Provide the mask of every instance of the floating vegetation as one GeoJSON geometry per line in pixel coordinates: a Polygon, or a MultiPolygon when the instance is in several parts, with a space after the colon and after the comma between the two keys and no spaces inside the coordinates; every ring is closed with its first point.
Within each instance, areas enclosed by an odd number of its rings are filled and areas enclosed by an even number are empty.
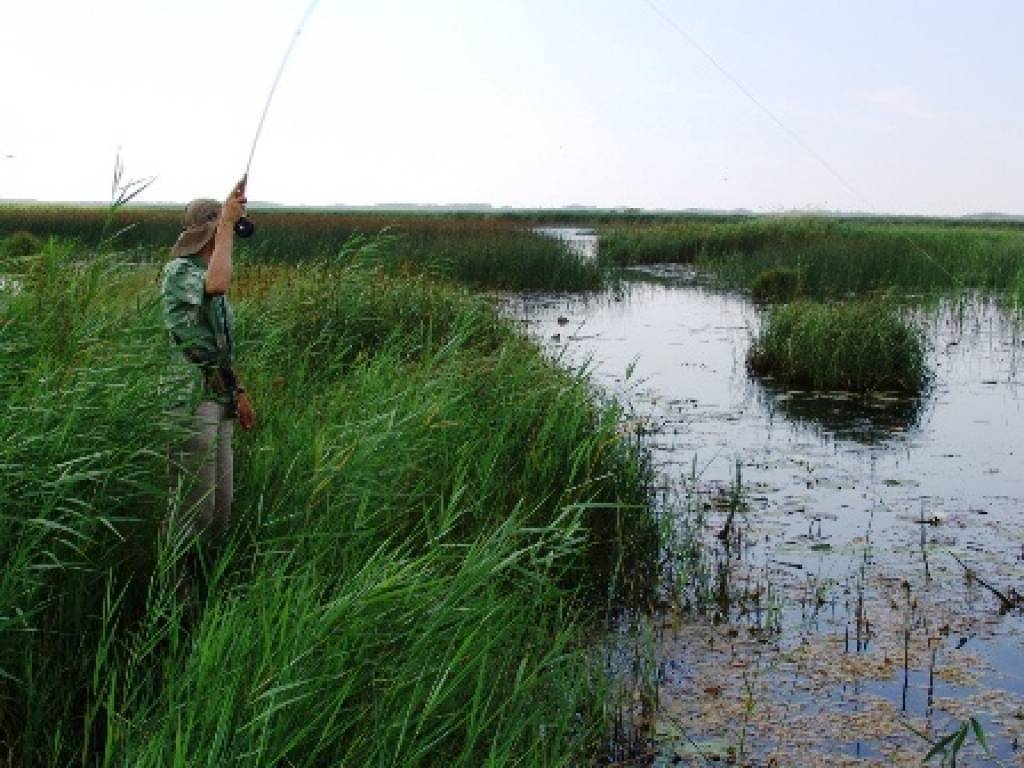
{"type": "Polygon", "coordinates": [[[924,389],[928,380],[924,341],[921,334],[889,303],[878,299],[829,305],[802,300],[774,309],[767,317],[749,352],[748,365],[754,374],[773,377],[789,386],[820,390],[844,390],[862,393],[885,391],[916,394],[924,389]]]}

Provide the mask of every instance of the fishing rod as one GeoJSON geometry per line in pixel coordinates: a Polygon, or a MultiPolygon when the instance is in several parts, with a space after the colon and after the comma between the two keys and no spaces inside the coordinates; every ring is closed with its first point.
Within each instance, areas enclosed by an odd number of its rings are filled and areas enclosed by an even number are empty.
{"type": "MultiPolygon", "coordinates": [[[[278,68],[269,92],[254,136],[245,170],[244,178],[248,178],[256,148],[271,104],[283,72],[287,63],[304,28],[315,8],[320,0],[311,0],[311,1],[293,35],[278,68]]],[[[247,238],[252,236],[255,230],[255,226],[247,217],[243,216],[234,224],[234,231],[240,238],[247,238]]]]}

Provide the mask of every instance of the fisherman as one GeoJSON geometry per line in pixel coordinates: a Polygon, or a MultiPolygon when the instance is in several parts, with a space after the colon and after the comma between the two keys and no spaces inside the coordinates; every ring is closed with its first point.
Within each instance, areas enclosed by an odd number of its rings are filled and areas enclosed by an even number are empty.
{"type": "Polygon", "coordinates": [[[232,252],[235,223],[244,215],[246,178],[242,177],[222,205],[215,200],[197,199],[187,205],[183,219],[183,229],[171,250],[171,260],[164,266],[162,278],[163,317],[170,338],[172,362],[164,382],[166,402],[174,416],[182,422],[184,435],[172,445],[170,454],[171,492],[175,510],[180,509],[189,523],[198,522],[215,540],[227,533],[233,493],[233,426],[236,416],[243,429],[251,430],[255,422],[254,409],[235,371],[233,314],[226,295],[232,274],[232,252]]]}

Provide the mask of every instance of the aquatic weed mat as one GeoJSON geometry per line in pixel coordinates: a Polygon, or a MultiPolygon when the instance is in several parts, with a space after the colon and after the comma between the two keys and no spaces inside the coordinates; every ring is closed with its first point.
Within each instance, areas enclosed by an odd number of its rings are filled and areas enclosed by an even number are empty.
{"type": "MultiPolygon", "coordinates": [[[[1006,607],[982,582],[1007,589],[1024,576],[1021,532],[1007,532],[976,511],[920,518],[920,538],[909,532],[879,559],[869,530],[840,547],[825,547],[813,532],[765,552],[757,552],[773,527],[773,513],[757,510],[735,523],[749,549],[738,557],[723,551],[720,535],[729,513],[726,504],[712,505],[703,521],[708,579],[726,579],[727,602],[705,607],[703,620],[690,611],[665,611],[658,638],[659,702],[653,731],[663,764],[707,765],[709,761],[739,765],[864,766],[918,766],[930,746],[919,734],[937,740],[973,716],[982,724],[992,754],[1005,763],[1024,764],[1020,746],[1024,738],[1024,675],[1018,662],[1024,621],[1019,606],[1006,607]],[[971,561],[969,573],[953,555],[971,561]]],[[[995,765],[979,746],[961,752],[962,765],[995,765]]]]}

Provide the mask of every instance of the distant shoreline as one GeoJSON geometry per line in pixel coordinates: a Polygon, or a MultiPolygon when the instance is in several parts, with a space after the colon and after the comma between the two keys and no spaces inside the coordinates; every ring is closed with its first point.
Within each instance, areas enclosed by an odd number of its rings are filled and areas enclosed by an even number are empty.
{"type": "MultiPolygon", "coordinates": [[[[816,218],[921,220],[925,221],[1024,222],[1024,215],[999,212],[979,212],[955,215],[814,210],[757,211],[746,209],[652,209],[628,207],[597,207],[578,205],[559,207],[532,207],[496,206],[484,203],[444,204],[389,203],[366,205],[294,205],[265,201],[253,201],[248,206],[254,210],[272,210],[286,212],[318,212],[513,215],[592,215],[597,216],[672,217],[816,218]]],[[[109,201],[50,201],[31,199],[0,199],[0,207],[30,207],[105,208],[109,206],[109,201]]],[[[178,209],[184,206],[186,201],[131,202],[125,209],[178,209]]]]}

